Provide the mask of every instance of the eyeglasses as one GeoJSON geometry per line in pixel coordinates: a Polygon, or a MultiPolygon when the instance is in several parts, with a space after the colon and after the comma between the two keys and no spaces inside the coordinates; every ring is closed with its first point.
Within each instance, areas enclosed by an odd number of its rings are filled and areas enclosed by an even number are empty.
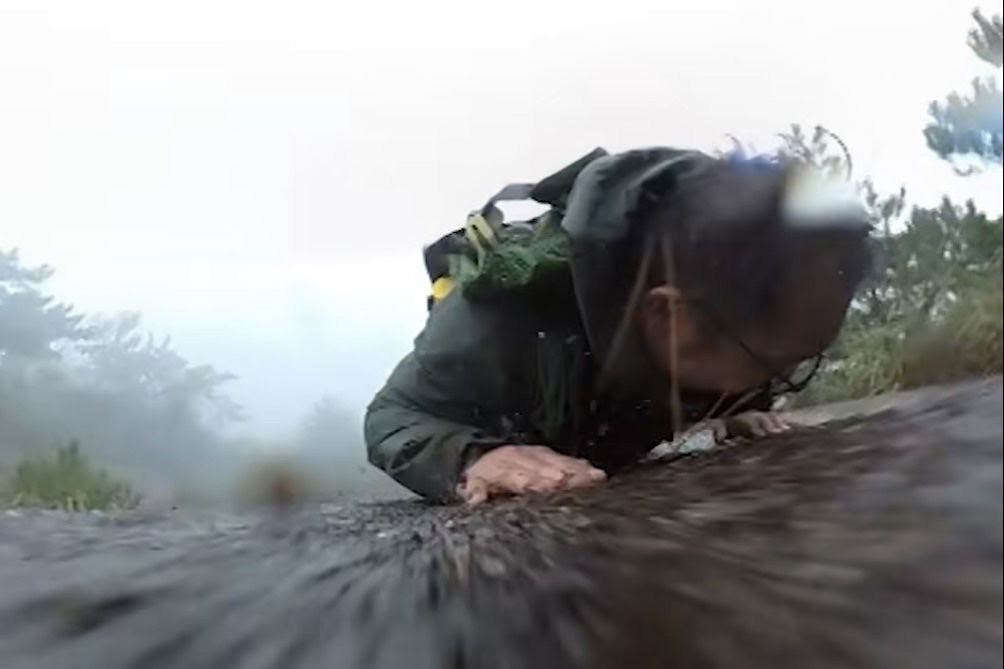
{"type": "Polygon", "coordinates": [[[777,388],[779,392],[796,393],[804,389],[818,371],[821,365],[824,355],[820,353],[814,357],[805,359],[796,364],[792,370],[780,370],[756,352],[740,337],[736,334],[725,324],[724,320],[716,316],[713,310],[704,302],[700,300],[688,299],[713,324],[717,331],[729,338],[735,343],[756,363],[770,375],[767,385],[773,388],[777,388]],[[799,380],[795,381],[798,376],[799,380]]]}

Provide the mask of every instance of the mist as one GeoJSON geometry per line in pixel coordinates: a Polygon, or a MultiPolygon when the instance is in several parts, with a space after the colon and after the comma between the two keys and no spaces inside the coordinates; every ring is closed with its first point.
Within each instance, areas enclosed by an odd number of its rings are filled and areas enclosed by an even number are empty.
{"type": "Polygon", "coordinates": [[[19,267],[54,269],[35,290],[71,307],[81,329],[122,322],[122,313],[139,313],[116,355],[171,351],[178,380],[203,364],[234,376],[185,395],[184,412],[170,415],[154,387],[119,382],[86,348],[111,339],[55,337],[18,367],[18,413],[4,417],[0,457],[7,459],[77,438],[101,463],[125,472],[143,488],[204,494],[239,481],[241,468],[261,459],[292,456],[348,494],[398,494],[393,483],[367,466],[360,427],[366,404],[423,327],[427,289],[421,251],[507,182],[537,180],[599,145],[612,150],[664,144],[709,149],[728,143],[729,134],[767,149],[790,122],[825,125],[843,137],[858,169],[887,191],[905,186],[915,204],[934,204],[944,193],[1001,211],[1000,168],[963,179],[923,146],[927,102],[982,73],[962,39],[971,18],[959,3],[683,3],[631,2],[595,9],[576,3],[508,3],[486,12],[464,2],[382,3],[346,8],[330,3],[168,3],[157,8],[126,2],[1,2],[0,13],[0,251],[19,250],[19,267]],[[211,414],[221,396],[240,408],[225,420],[211,414]]]}

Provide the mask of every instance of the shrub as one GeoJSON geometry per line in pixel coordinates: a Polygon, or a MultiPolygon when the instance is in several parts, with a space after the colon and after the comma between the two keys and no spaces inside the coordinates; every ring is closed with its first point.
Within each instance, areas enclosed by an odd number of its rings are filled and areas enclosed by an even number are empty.
{"type": "Polygon", "coordinates": [[[128,485],[114,478],[106,471],[93,467],[81,450],[78,443],[74,441],[51,455],[25,459],[18,463],[0,487],[0,500],[12,506],[32,506],[70,510],[82,510],[135,507],[138,497],[128,485]]]}
{"type": "Polygon", "coordinates": [[[1001,279],[997,275],[959,295],[940,315],[917,313],[894,322],[878,325],[852,325],[842,334],[834,352],[834,360],[824,367],[810,386],[794,403],[800,406],[871,396],[885,392],[1002,373],[1002,338],[1004,334],[1001,279]]]}
{"type": "Polygon", "coordinates": [[[1004,335],[1004,318],[1002,314],[1002,284],[999,276],[994,280],[976,288],[951,306],[936,322],[927,324],[906,340],[904,347],[900,386],[906,388],[935,383],[941,383],[969,377],[1000,374],[1002,370],[1002,339],[1004,335]]]}

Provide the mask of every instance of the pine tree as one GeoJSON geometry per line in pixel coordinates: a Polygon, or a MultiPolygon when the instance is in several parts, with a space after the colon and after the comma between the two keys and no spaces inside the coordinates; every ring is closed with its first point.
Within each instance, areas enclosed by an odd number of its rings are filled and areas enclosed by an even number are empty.
{"type": "MultiPolygon", "coordinates": [[[[923,130],[928,146],[942,158],[950,162],[962,173],[970,173],[975,169],[971,164],[965,168],[959,161],[963,158],[974,158],[980,161],[1002,164],[1002,93],[994,76],[974,78],[970,95],[953,92],[942,102],[933,101],[928,109],[933,121],[923,130]]],[[[978,58],[999,70],[1004,60],[1002,48],[1002,18],[998,15],[988,20],[978,9],[972,14],[977,26],[969,32],[968,44],[978,58]]]]}

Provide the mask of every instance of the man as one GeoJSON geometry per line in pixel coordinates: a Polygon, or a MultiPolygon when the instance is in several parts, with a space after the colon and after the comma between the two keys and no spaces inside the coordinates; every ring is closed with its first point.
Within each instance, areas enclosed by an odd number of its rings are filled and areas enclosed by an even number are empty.
{"type": "Polygon", "coordinates": [[[801,388],[790,376],[801,362],[816,359],[835,338],[855,290],[867,267],[868,220],[862,207],[845,197],[831,198],[800,170],[784,162],[718,159],[697,152],[658,148],[608,155],[600,149],[531,188],[530,197],[553,207],[537,222],[529,247],[509,254],[524,264],[501,269],[504,253],[480,249],[477,263],[496,271],[476,275],[435,302],[423,332],[368,408],[365,429],[370,461],[412,490],[434,500],[479,503],[494,496],[574,488],[599,483],[612,471],[631,463],[690,423],[723,416],[717,436],[758,436],[787,429],[783,421],[769,412],[775,392],[801,388]],[[522,284],[512,286],[513,267],[534,268],[533,243],[546,247],[547,260],[522,284]]]}

